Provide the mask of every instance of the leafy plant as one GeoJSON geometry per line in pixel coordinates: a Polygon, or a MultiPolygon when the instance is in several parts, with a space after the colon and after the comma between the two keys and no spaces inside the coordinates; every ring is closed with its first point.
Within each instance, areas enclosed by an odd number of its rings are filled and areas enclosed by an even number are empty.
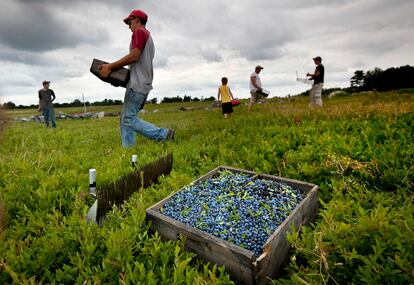
{"type": "MultiPolygon", "coordinates": [[[[145,220],[145,209],[176,191],[217,166],[226,165],[310,182],[320,186],[320,206],[316,220],[299,235],[293,232],[289,239],[293,245],[290,262],[285,269],[286,274],[276,282],[280,284],[347,284],[409,284],[414,278],[413,220],[414,152],[414,97],[411,91],[355,94],[324,100],[324,108],[309,110],[306,97],[270,99],[268,104],[259,105],[248,115],[246,105],[240,106],[229,120],[223,121],[220,110],[205,110],[206,102],[173,103],[145,106],[150,110],[157,108],[160,112],[141,114],[145,119],[158,125],[176,129],[175,143],[157,143],[138,136],[137,146],[131,149],[123,149],[120,144],[118,118],[104,118],[100,120],[60,121],[56,130],[46,129],[38,123],[10,123],[3,136],[0,149],[0,194],[7,219],[5,230],[0,235],[0,284],[50,283],[59,284],[115,284],[134,283],[157,284],[233,284],[224,268],[204,263],[184,249],[183,241],[165,241],[149,230],[149,225],[145,220]],[[173,170],[169,176],[160,178],[160,183],[134,194],[122,207],[112,209],[102,228],[86,223],[85,216],[93,201],[88,194],[88,169],[97,168],[97,187],[113,182],[131,171],[130,156],[137,153],[139,168],[169,151],[174,153],[173,170]],[[178,109],[185,105],[204,107],[182,113],[178,109]]],[[[240,199],[250,199],[241,192],[240,199]]],[[[7,115],[19,114],[11,111],[7,115]]]]}

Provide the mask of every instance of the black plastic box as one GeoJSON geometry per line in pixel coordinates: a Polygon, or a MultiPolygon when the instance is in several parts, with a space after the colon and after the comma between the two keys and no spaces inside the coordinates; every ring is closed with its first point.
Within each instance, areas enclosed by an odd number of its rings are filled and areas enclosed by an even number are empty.
{"type": "Polygon", "coordinates": [[[100,73],[99,68],[102,64],[106,64],[109,62],[102,61],[98,59],[93,59],[90,70],[90,72],[97,76],[100,79],[105,82],[107,82],[114,86],[118,87],[119,86],[126,88],[127,85],[129,80],[130,73],[129,69],[125,68],[122,68],[114,70],[110,73],[108,77],[102,77],[98,74],[100,73]]]}

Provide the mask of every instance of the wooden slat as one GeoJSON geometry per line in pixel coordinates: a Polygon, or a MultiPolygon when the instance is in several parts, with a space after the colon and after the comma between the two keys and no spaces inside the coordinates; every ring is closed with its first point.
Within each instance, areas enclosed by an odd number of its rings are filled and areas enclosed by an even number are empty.
{"type": "Polygon", "coordinates": [[[306,197],[284,221],[269,238],[265,245],[263,247],[264,252],[266,253],[266,257],[258,262],[257,265],[256,280],[257,284],[265,284],[269,278],[274,278],[279,276],[284,264],[288,261],[288,254],[290,247],[290,245],[286,238],[286,234],[291,230],[292,223],[298,231],[301,226],[313,219],[316,213],[316,207],[318,198],[317,193],[318,187],[315,185],[306,197]]]}
{"type": "Polygon", "coordinates": [[[234,244],[216,237],[203,231],[188,226],[183,223],[170,218],[156,211],[148,209],[146,212],[147,214],[147,218],[152,221],[152,229],[156,230],[160,235],[170,240],[177,240],[180,234],[186,237],[185,244],[186,248],[194,252],[205,261],[209,261],[220,265],[224,265],[226,268],[235,279],[242,280],[247,284],[253,284],[252,264],[255,259],[253,252],[242,248],[234,244]]]}

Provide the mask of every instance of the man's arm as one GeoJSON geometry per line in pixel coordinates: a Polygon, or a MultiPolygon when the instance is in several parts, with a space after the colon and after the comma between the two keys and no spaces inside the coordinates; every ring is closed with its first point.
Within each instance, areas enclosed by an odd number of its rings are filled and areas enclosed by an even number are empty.
{"type": "Polygon", "coordinates": [[[141,49],[135,48],[131,50],[129,54],[116,61],[112,63],[106,64],[104,64],[99,67],[100,72],[100,76],[105,77],[109,76],[109,75],[113,69],[114,70],[133,63],[137,61],[138,61],[139,58],[141,53],[141,49]]]}
{"type": "Polygon", "coordinates": [[[56,97],[53,90],[51,90],[51,101],[53,102],[54,101],[56,97]]]}
{"type": "Polygon", "coordinates": [[[307,76],[309,76],[313,79],[316,77],[320,76],[320,72],[317,68],[313,74],[309,73],[307,73],[307,76]]]}
{"type": "Polygon", "coordinates": [[[42,99],[40,89],[38,92],[39,101],[38,110],[40,113],[41,109],[41,97],[42,99]]]}

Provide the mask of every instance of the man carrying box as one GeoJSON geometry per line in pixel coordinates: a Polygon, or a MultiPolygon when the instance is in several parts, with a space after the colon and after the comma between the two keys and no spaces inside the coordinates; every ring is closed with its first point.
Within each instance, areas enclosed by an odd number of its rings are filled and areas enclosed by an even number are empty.
{"type": "Polygon", "coordinates": [[[255,67],[255,71],[250,75],[250,90],[251,96],[250,101],[248,105],[248,112],[250,112],[253,105],[260,99],[265,98],[265,93],[263,93],[263,91],[261,81],[259,74],[263,68],[263,67],[259,65],[255,67]]]}
{"type": "Polygon", "coordinates": [[[130,64],[130,78],[126,88],[123,109],[121,116],[121,133],[122,145],[125,147],[132,147],[135,143],[135,133],[138,133],[150,139],[158,141],[173,141],[174,137],[174,132],[172,129],[160,128],[137,117],[137,115],[144,105],[150,90],[152,90],[153,72],[153,61],[155,50],[153,41],[150,32],[145,28],[148,18],[146,13],[140,10],[133,10],[123,21],[127,24],[132,32],[132,36],[130,44],[130,53],[118,60],[108,64],[104,64],[99,67],[100,71],[100,76],[106,77],[114,70],[130,64]]]}

